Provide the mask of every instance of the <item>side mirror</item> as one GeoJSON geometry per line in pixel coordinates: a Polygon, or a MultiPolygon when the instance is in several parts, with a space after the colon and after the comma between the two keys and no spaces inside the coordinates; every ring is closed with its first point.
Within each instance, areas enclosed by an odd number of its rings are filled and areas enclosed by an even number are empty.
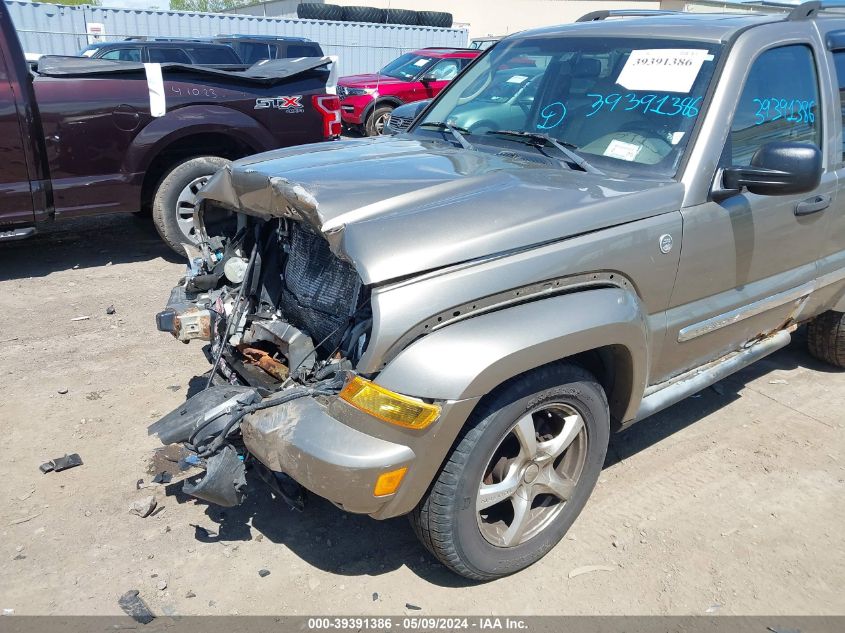
{"type": "Polygon", "coordinates": [[[425,84],[426,84],[438,81],[437,77],[435,75],[431,74],[426,74],[421,78],[421,82],[425,84]]]}
{"type": "Polygon", "coordinates": [[[750,166],[737,166],[726,168],[723,172],[722,180],[724,188],[730,190],[740,190],[746,187],[749,192],[760,195],[781,195],[805,193],[813,190],[819,185],[822,173],[822,154],[818,147],[811,144],[795,142],[771,142],[760,147],[753,155],[750,166]]]}

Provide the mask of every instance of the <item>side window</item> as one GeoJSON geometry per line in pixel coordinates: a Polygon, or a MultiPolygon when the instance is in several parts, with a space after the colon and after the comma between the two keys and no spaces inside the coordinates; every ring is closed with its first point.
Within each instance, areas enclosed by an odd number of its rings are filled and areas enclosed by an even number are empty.
{"type": "MultiPolygon", "coordinates": [[[[838,83],[840,95],[840,107],[842,114],[843,122],[843,126],[845,126],[845,50],[841,51],[837,51],[833,53],[834,62],[838,83]]],[[[843,161],[845,161],[845,134],[843,134],[843,161]]]]}
{"type": "Polygon", "coordinates": [[[724,158],[734,165],[749,165],[753,154],[764,144],[775,141],[807,142],[821,146],[821,122],[818,116],[818,82],[815,61],[811,49],[804,45],[790,45],[768,50],[760,55],[751,68],[735,114],[724,158]]]}
{"type": "Polygon", "coordinates": [[[274,57],[268,44],[249,42],[245,42],[240,44],[240,56],[244,63],[250,65],[262,60],[273,59],[274,57]]]}
{"type": "Polygon", "coordinates": [[[174,63],[191,64],[191,61],[187,54],[182,50],[177,48],[149,48],[148,51],[150,62],[159,63],[174,63]]]}
{"type": "Polygon", "coordinates": [[[137,62],[141,62],[141,53],[139,48],[122,48],[120,49],[116,49],[109,51],[102,55],[102,59],[137,62]]]}
{"type": "Polygon", "coordinates": [[[439,62],[432,68],[426,71],[424,75],[432,75],[439,81],[448,81],[453,79],[458,73],[460,69],[460,60],[456,59],[446,59],[439,62]]]}
{"type": "Polygon", "coordinates": [[[309,57],[321,57],[322,53],[320,47],[314,44],[307,43],[309,44],[289,44],[287,47],[287,52],[286,57],[290,58],[309,57]]]}

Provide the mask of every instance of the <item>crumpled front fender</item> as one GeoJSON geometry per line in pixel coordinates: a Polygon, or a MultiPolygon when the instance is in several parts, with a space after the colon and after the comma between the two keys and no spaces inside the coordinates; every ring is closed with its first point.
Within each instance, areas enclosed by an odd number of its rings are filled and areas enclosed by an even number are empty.
{"type": "Polygon", "coordinates": [[[634,416],[646,386],[648,370],[648,329],[641,304],[636,294],[617,288],[603,288],[542,299],[461,321],[425,336],[404,349],[378,376],[375,382],[392,391],[435,400],[462,400],[484,396],[506,380],[537,367],[587,351],[612,346],[627,351],[629,376],[617,376],[617,387],[625,387],[624,402],[620,407],[623,420],[634,416]]]}

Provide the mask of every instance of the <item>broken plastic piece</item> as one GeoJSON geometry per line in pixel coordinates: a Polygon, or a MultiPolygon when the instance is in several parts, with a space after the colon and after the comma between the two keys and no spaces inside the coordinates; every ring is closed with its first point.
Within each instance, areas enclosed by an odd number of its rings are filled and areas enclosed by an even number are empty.
{"type": "Polygon", "coordinates": [[[74,453],[75,454],[66,455],[41,464],[38,468],[45,474],[52,471],[58,472],[77,466],[83,465],[83,462],[78,454],[74,453]]]}
{"type": "Polygon", "coordinates": [[[223,507],[231,507],[239,505],[243,500],[246,484],[244,464],[239,458],[235,449],[228,444],[218,453],[207,460],[207,468],[205,476],[194,484],[186,481],[183,485],[183,492],[190,495],[223,507]]]}
{"type": "Polygon", "coordinates": [[[139,595],[139,591],[134,589],[128,591],[119,598],[118,604],[124,612],[137,622],[143,624],[148,624],[156,617],[139,595]]]}
{"type": "Polygon", "coordinates": [[[172,474],[166,471],[162,471],[153,478],[152,482],[158,484],[165,484],[169,483],[172,479],[172,474]]]}
{"type": "Polygon", "coordinates": [[[195,466],[200,466],[203,464],[203,460],[199,456],[194,453],[189,453],[183,457],[180,457],[178,464],[181,471],[183,471],[195,466]]]}
{"type": "Polygon", "coordinates": [[[208,439],[220,433],[227,425],[234,411],[241,407],[259,401],[260,397],[257,390],[249,387],[227,385],[211,387],[197,394],[150,426],[147,432],[157,435],[164,445],[192,440],[196,444],[204,444],[208,439]]]}

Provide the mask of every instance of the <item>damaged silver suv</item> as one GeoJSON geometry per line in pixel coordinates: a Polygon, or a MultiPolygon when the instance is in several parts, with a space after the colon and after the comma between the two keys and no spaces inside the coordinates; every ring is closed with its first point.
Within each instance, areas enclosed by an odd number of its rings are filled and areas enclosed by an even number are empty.
{"type": "Polygon", "coordinates": [[[529,31],[503,39],[472,64],[401,135],[285,149],[243,159],[220,171],[203,190],[196,214],[201,245],[188,247],[190,268],[157,323],[181,341],[204,340],[213,369],[207,388],[151,427],[164,443],[181,442],[203,460],[207,473],[184,487],[192,495],[222,505],[235,505],[245,493],[244,469],[254,469],[284,500],[300,505],[303,488],[351,512],[382,519],[407,514],[424,545],[449,568],[472,579],[493,579],[527,567],[553,548],[581,512],[599,477],[611,433],[655,413],[788,344],[797,326],[808,321],[812,353],[842,368],[845,364],[845,177],[840,90],[845,78],[845,22],[814,2],[783,15],[734,14],[593,15],[583,23],[529,31]]]}

